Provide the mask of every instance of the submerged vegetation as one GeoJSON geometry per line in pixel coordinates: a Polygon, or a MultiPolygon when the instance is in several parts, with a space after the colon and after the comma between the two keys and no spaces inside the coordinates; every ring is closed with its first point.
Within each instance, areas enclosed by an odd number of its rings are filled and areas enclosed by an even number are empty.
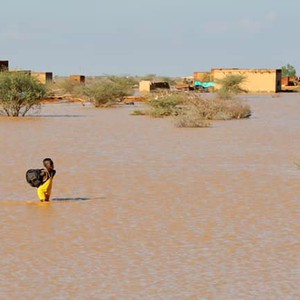
{"type": "Polygon", "coordinates": [[[207,127],[210,125],[210,121],[217,120],[226,120],[248,118],[251,114],[250,107],[241,100],[235,98],[226,100],[218,98],[209,99],[204,97],[200,94],[185,94],[173,94],[157,96],[147,102],[149,107],[144,113],[152,117],[162,117],[173,116],[175,125],[179,127],[207,127]]]}
{"type": "Polygon", "coordinates": [[[228,120],[246,118],[251,117],[251,108],[242,100],[237,98],[236,95],[244,91],[240,86],[245,79],[244,77],[235,75],[229,76],[218,82],[222,86],[213,97],[206,97],[202,94],[193,92],[189,93],[173,93],[153,94],[149,96],[147,103],[147,108],[143,111],[132,113],[134,115],[143,115],[145,114],[157,118],[168,117],[172,116],[177,127],[209,127],[212,120],[228,120]]]}
{"type": "Polygon", "coordinates": [[[187,97],[185,101],[184,105],[179,115],[175,119],[175,124],[179,127],[207,127],[210,125],[210,121],[217,120],[229,120],[236,119],[247,118],[251,115],[251,111],[249,106],[240,100],[234,99],[227,100],[219,99],[206,99],[198,96],[196,97],[187,97]]]}
{"type": "Polygon", "coordinates": [[[155,118],[164,117],[170,116],[178,114],[180,108],[179,105],[183,104],[184,100],[184,96],[180,94],[175,94],[169,93],[167,94],[156,95],[154,96],[149,98],[148,100],[149,110],[147,110],[147,114],[155,118]]]}

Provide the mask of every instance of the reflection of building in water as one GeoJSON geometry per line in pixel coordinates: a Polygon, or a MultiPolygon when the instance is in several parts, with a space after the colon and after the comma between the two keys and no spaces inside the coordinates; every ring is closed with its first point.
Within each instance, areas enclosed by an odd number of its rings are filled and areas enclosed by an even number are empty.
{"type": "Polygon", "coordinates": [[[9,70],[9,61],[5,60],[1,61],[3,60],[0,60],[0,71],[4,71],[9,70]]]}
{"type": "Polygon", "coordinates": [[[157,90],[170,90],[170,86],[168,82],[159,82],[145,81],[141,81],[139,84],[139,91],[142,92],[149,92],[157,90]]]}
{"type": "Polygon", "coordinates": [[[242,69],[235,68],[231,69],[211,69],[212,80],[216,83],[215,88],[217,91],[221,86],[217,81],[223,79],[229,75],[240,75],[245,77],[245,81],[241,84],[241,88],[248,92],[257,93],[275,93],[281,91],[281,83],[282,71],[279,69],[242,69]]]}

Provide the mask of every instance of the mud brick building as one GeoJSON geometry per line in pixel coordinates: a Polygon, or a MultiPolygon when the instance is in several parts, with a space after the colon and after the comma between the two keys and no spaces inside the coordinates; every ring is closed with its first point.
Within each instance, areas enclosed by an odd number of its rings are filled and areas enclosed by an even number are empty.
{"type": "Polygon", "coordinates": [[[240,75],[245,77],[245,81],[241,84],[241,88],[242,88],[248,92],[253,93],[276,93],[281,91],[281,87],[282,71],[279,69],[238,69],[233,68],[233,69],[211,69],[212,80],[216,83],[215,89],[217,90],[221,87],[217,80],[225,79],[224,78],[229,75],[240,75]]]}

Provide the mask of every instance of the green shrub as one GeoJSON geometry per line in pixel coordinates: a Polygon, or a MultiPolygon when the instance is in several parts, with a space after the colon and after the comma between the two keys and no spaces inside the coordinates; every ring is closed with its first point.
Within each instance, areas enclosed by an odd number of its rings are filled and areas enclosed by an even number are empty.
{"type": "Polygon", "coordinates": [[[110,76],[93,83],[92,83],[85,88],[85,94],[93,103],[97,107],[106,107],[114,105],[119,100],[121,101],[123,97],[132,95],[133,91],[132,87],[134,82],[131,78],[123,77],[110,76]]]}
{"type": "Polygon", "coordinates": [[[227,100],[234,98],[237,94],[243,93],[247,91],[241,88],[241,84],[247,79],[243,76],[239,75],[229,75],[224,78],[220,80],[216,80],[217,83],[221,85],[221,88],[217,91],[217,95],[220,99],[227,100]]]}
{"type": "Polygon", "coordinates": [[[177,94],[164,94],[162,95],[156,95],[151,97],[148,101],[149,107],[150,105],[149,114],[150,116],[159,118],[160,117],[164,117],[173,115],[178,114],[180,108],[178,106],[183,103],[184,99],[183,95],[177,94]]]}
{"type": "Polygon", "coordinates": [[[128,76],[107,76],[106,79],[114,83],[122,88],[126,93],[126,95],[125,96],[132,93],[132,88],[139,82],[136,78],[128,76]]]}
{"type": "Polygon", "coordinates": [[[295,77],[297,74],[295,67],[290,64],[286,64],[288,65],[282,67],[282,76],[285,77],[295,77]]]}
{"type": "Polygon", "coordinates": [[[65,93],[69,94],[73,97],[82,97],[84,94],[85,85],[82,83],[78,82],[73,79],[69,78],[67,78],[58,83],[57,86],[65,93]]]}
{"type": "Polygon", "coordinates": [[[20,72],[2,72],[0,75],[0,113],[15,117],[20,116],[25,116],[30,109],[39,108],[41,103],[42,98],[46,96],[46,87],[42,84],[35,78],[27,74],[20,72]]]}
{"type": "Polygon", "coordinates": [[[76,81],[69,78],[67,78],[63,80],[59,83],[59,86],[64,92],[72,94],[76,86],[80,84],[81,83],[76,82],[76,81]]]}

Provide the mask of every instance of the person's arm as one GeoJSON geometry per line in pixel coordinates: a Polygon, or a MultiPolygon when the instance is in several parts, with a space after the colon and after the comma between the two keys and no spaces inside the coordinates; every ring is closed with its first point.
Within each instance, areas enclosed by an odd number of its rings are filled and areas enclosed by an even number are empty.
{"type": "Polygon", "coordinates": [[[41,169],[40,171],[40,175],[43,179],[44,182],[48,179],[49,175],[47,171],[45,169],[41,169]]]}

